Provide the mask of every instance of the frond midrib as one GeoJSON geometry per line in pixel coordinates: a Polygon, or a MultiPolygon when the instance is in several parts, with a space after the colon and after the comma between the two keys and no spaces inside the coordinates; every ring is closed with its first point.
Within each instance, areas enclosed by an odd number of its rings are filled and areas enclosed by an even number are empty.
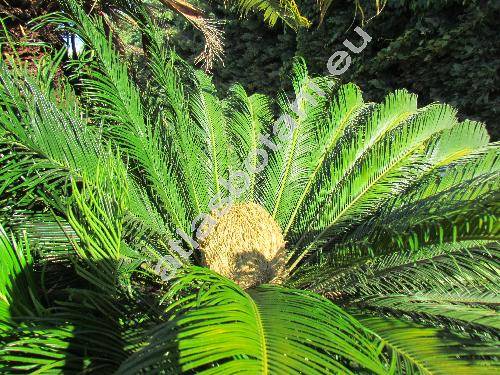
{"type": "Polygon", "coordinates": [[[428,375],[432,375],[432,374],[431,370],[426,367],[422,362],[417,359],[412,355],[397,345],[391,343],[386,339],[382,337],[377,333],[374,332],[377,337],[381,340],[381,342],[388,346],[395,351],[406,358],[421,370],[423,373],[428,375]]]}
{"type": "MultiPolygon", "coordinates": [[[[192,171],[188,168],[186,168],[186,170],[182,172],[187,175],[188,179],[189,189],[191,190],[195,204],[194,204],[196,211],[196,216],[202,213],[202,210],[199,201],[198,192],[194,184],[194,180],[192,171]]],[[[179,151],[182,151],[179,153],[186,162],[187,163],[188,158],[186,157],[184,152],[182,152],[183,147],[185,150],[186,148],[185,143],[183,140],[183,135],[180,135],[180,141],[182,145],[182,147],[176,144],[178,143],[174,142],[173,142],[176,148],[181,150],[179,151]]]]}
{"type": "MultiPolygon", "coordinates": [[[[354,169],[358,161],[364,158],[387,133],[393,129],[403,121],[409,118],[414,112],[406,111],[393,118],[389,123],[380,133],[375,135],[365,147],[358,151],[356,155],[353,159],[351,165],[344,172],[339,178],[332,190],[328,195],[327,200],[331,197],[339,185],[344,182],[354,169]]],[[[304,238],[304,234],[297,240],[297,245],[301,244],[304,238]]],[[[365,190],[360,196],[364,194],[367,191],[365,190]]],[[[313,222],[312,220],[309,227],[309,229],[313,222]]],[[[313,242],[315,242],[318,237],[317,236],[313,242]]],[[[303,232],[306,233],[307,231],[303,232]]]]}
{"type": "Polygon", "coordinates": [[[272,214],[272,218],[275,219],[281,199],[283,195],[284,190],[287,183],[289,173],[290,173],[291,166],[293,162],[293,157],[295,154],[296,146],[298,139],[298,135],[299,131],[297,126],[297,130],[298,131],[294,132],[292,143],[290,148],[290,152],[288,154],[287,162],[284,175],[281,179],[280,186],[277,196],[275,199],[272,214]]]}
{"type": "Polygon", "coordinates": [[[259,308],[256,303],[254,299],[250,295],[245,293],[251,307],[253,313],[255,317],[255,321],[257,325],[258,332],[257,333],[259,336],[261,349],[262,361],[262,375],[269,375],[269,367],[268,363],[269,361],[267,351],[267,344],[264,326],[259,308]]]}
{"type": "MultiPolygon", "coordinates": [[[[257,130],[256,132],[257,124],[257,119],[251,102],[247,96],[248,105],[252,126],[252,151],[250,151],[254,154],[253,161],[253,170],[256,170],[257,160],[258,157],[256,152],[257,148],[257,130]]],[[[254,199],[255,193],[256,173],[250,173],[250,181],[249,192],[250,200],[253,201],[254,199]]]]}
{"type": "Polygon", "coordinates": [[[216,190],[216,194],[220,193],[218,170],[217,150],[216,148],[214,131],[213,126],[210,120],[209,119],[210,142],[211,152],[213,156],[212,163],[213,161],[214,178],[214,182],[216,190]]]}
{"type": "Polygon", "coordinates": [[[326,156],[331,150],[336,143],[338,139],[337,135],[343,130],[353,112],[362,106],[362,105],[352,107],[347,114],[335,133],[335,135],[321,156],[313,172],[309,176],[308,182],[301,196],[298,201],[294,210],[283,233],[285,237],[292,225],[293,225],[295,218],[301,207],[303,202],[308,194],[316,176],[321,167],[326,156]]]}
{"type": "MultiPolygon", "coordinates": [[[[357,197],[350,202],[343,210],[339,212],[331,223],[326,226],[319,234],[315,236],[310,245],[307,246],[294,263],[290,266],[289,271],[290,273],[292,271],[309,251],[313,247],[317,240],[321,238],[342,216],[345,212],[349,209],[360,199],[365,195],[367,191],[373,187],[381,179],[385,176],[397,165],[421,147],[422,142],[418,142],[415,146],[411,148],[399,158],[396,158],[394,162],[388,166],[387,166],[386,170],[365,187],[362,192],[359,193],[357,197]]],[[[299,245],[302,239],[298,241],[299,245]]]]}

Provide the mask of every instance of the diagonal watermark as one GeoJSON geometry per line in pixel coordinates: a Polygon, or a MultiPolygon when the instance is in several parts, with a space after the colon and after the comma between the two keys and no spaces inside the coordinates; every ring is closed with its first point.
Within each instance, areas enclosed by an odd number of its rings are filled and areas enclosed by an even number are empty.
{"type": "MultiPolygon", "coordinates": [[[[284,145],[282,144],[292,138],[297,125],[291,114],[283,114],[273,123],[272,134],[282,143],[273,143],[269,133],[259,135],[259,140],[267,148],[258,148],[247,155],[242,169],[230,173],[228,181],[220,177],[218,181],[228,192],[227,196],[222,192],[217,193],[209,202],[209,212],[217,212],[217,217],[227,212],[234,201],[250,188],[250,174],[258,174],[262,172],[269,162],[269,155],[267,150],[274,152],[284,145]],[[256,165],[251,164],[257,159],[256,165]]],[[[179,240],[171,240],[167,243],[173,252],[186,261],[190,257],[194,250],[200,247],[199,242],[204,240],[215,228],[216,222],[209,213],[202,213],[191,222],[191,231],[196,234],[190,238],[182,229],[177,228],[176,232],[185,242],[190,244],[190,250],[186,251],[182,246],[179,240]]],[[[317,105],[317,100],[309,92],[314,91],[319,97],[323,97],[327,94],[314,82],[309,79],[291,104],[291,109],[297,117],[305,114],[302,110],[300,104],[305,101],[312,105],[317,105]]],[[[349,51],[340,50],[331,55],[326,64],[327,69],[331,75],[338,76],[347,71],[352,61],[349,51]]],[[[157,263],[154,270],[160,276],[163,281],[168,281],[174,277],[178,269],[182,267],[182,263],[172,255],[165,255],[157,263]]],[[[370,35],[357,26],[354,30],[362,39],[361,45],[356,46],[347,39],[342,43],[348,50],[355,54],[361,53],[372,39],[370,35]]]]}

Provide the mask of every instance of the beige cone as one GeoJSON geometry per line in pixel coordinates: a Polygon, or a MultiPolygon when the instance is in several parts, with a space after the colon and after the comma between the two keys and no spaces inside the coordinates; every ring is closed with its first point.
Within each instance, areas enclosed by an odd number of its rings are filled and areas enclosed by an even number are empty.
{"type": "Polygon", "coordinates": [[[265,283],[278,283],[284,276],[286,258],[284,237],[279,226],[263,207],[255,203],[241,203],[232,205],[223,215],[219,216],[212,213],[212,217],[216,223],[211,229],[207,230],[208,234],[200,244],[202,255],[202,261],[205,266],[222,275],[231,279],[243,288],[249,288],[265,283]]]}

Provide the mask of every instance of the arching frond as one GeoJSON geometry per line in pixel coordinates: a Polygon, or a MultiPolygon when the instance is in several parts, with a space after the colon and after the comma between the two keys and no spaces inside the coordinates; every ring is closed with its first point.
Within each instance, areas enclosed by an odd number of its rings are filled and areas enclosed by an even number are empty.
{"type": "Polygon", "coordinates": [[[354,225],[369,217],[393,195],[401,192],[414,178],[419,176],[427,167],[425,161],[425,146],[437,132],[450,128],[456,123],[453,110],[447,106],[434,105],[415,112],[416,103],[415,98],[402,91],[387,98],[385,103],[377,108],[367,121],[362,121],[358,126],[346,131],[345,146],[340,149],[330,165],[331,175],[321,186],[315,194],[316,207],[306,212],[298,226],[300,235],[297,239],[296,249],[301,254],[292,267],[308,252],[324,243],[325,238],[338,238],[354,225]],[[323,206],[318,202],[327,202],[323,206]]]}
{"type": "Polygon", "coordinates": [[[8,332],[9,342],[0,347],[0,369],[6,373],[25,372],[53,373],[114,372],[129,354],[128,344],[129,328],[121,326],[119,320],[127,317],[120,308],[112,306],[117,300],[111,301],[108,296],[84,290],[72,290],[66,295],[68,299],[42,316],[38,315],[20,317],[16,318],[17,327],[8,332]]]}
{"type": "Polygon", "coordinates": [[[33,191],[44,185],[46,192],[53,190],[61,191],[65,184],[68,176],[78,177],[84,172],[91,174],[99,163],[99,158],[107,158],[107,150],[103,147],[98,133],[93,129],[86,127],[81,118],[81,113],[75,109],[60,110],[55,104],[42,93],[34,79],[27,77],[16,77],[13,72],[9,72],[3,61],[0,66],[0,78],[2,82],[2,90],[0,90],[0,99],[5,108],[0,115],[0,123],[6,134],[1,138],[2,150],[0,157],[1,168],[0,175],[1,184],[0,192],[4,192],[8,189],[10,195],[19,191],[18,205],[23,202],[22,196],[26,196],[27,204],[32,198],[33,191]]]}
{"type": "Polygon", "coordinates": [[[123,249],[125,211],[127,207],[127,186],[124,182],[125,172],[108,163],[106,172],[98,169],[93,177],[84,176],[80,189],[73,180],[71,207],[68,210],[68,220],[80,241],[71,243],[79,257],[85,261],[89,269],[77,265],[77,273],[86,278],[89,282],[110,293],[116,288],[116,284],[123,275],[120,275],[120,262],[127,262],[123,249]],[[88,182],[94,180],[93,184],[88,182]]]}
{"type": "MultiPolygon", "coordinates": [[[[201,174],[200,178],[209,178],[202,183],[208,188],[208,196],[211,198],[226,196],[225,188],[221,183],[221,179],[229,179],[229,170],[235,168],[232,167],[229,152],[229,142],[226,127],[226,120],[223,113],[221,100],[217,98],[214,87],[210,78],[200,71],[196,78],[195,85],[190,93],[190,99],[189,103],[190,111],[194,124],[200,128],[195,135],[201,144],[201,148],[199,155],[205,158],[198,161],[200,168],[208,168],[208,172],[201,174]]],[[[205,211],[210,211],[209,207],[204,207],[205,211]]],[[[221,199],[219,198],[215,203],[221,199]]]]}
{"type": "Polygon", "coordinates": [[[395,318],[383,317],[371,317],[367,315],[356,315],[361,322],[380,337],[382,342],[391,353],[393,365],[388,373],[395,374],[468,374],[472,373],[483,374],[490,374],[497,371],[498,367],[494,359],[499,353],[498,348],[494,342],[478,342],[471,339],[452,334],[440,328],[427,327],[395,318]]]}
{"type": "Polygon", "coordinates": [[[144,178],[154,189],[173,225],[172,232],[177,227],[187,231],[189,224],[185,205],[179,204],[182,200],[182,186],[171,166],[167,161],[160,135],[152,126],[151,122],[145,117],[140,95],[137,88],[128,75],[127,67],[120,59],[112,44],[105,36],[102,25],[102,21],[90,19],[75,3],[71,2],[67,4],[74,19],[55,18],[55,22],[76,22],[75,31],[88,45],[95,52],[96,60],[86,73],[89,78],[82,78],[87,98],[108,122],[106,131],[109,136],[121,146],[127,150],[127,154],[136,160],[145,173],[144,178]]]}
{"type": "MultiPolygon", "coordinates": [[[[308,206],[299,219],[294,230],[295,234],[292,238],[300,243],[306,241],[306,236],[313,236],[310,232],[315,219],[318,215],[320,208],[326,213],[333,204],[329,202],[327,207],[322,206],[319,202],[329,201],[329,197],[335,192],[335,199],[341,200],[342,196],[338,190],[344,179],[358,171],[357,163],[360,163],[363,158],[383,137],[389,130],[395,127],[400,119],[404,119],[417,108],[415,98],[404,93],[399,94],[388,98],[385,105],[381,105],[373,115],[370,107],[366,108],[369,112],[362,111],[358,115],[358,119],[353,119],[347,128],[343,130],[342,136],[337,143],[334,156],[329,161],[329,170],[307,200],[308,206]]],[[[381,161],[385,158],[381,156],[376,159],[381,161]]],[[[351,183],[345,188],[350,189],[351,183]]]]}
{"type": "Polygon", "coordinates": [[[262,203],[283,228],[287,227],[293,210],[302,199],[303,192],[308,190],[314,182],[315,176],[310,179],[307,178],[321,168],[326,157],[330,152],[344,126],[355,107],[359,106],[362,99],[354,86],[340,91],[338,119],[333,118],[327,129],[324,128],[325,114],[329,114],[327,104],[328,93],[333,83],[328,80],[312,80],[308,75],[305,63],[301,60],[297,60],[294,65],[294,76],[293,80],[295,95],[294,102],[290,103],[286,97],[281,97],[281,104],[284,114],[273,125],[273,142],[276,146],[266,150],[269,163],[264,171],[265,175],[260,192],[262,203]],[[318,149],[318,144],[325,146],[318,149]],[[337,125],[338,131],[334,132],[337,125]]]}
{"type": "Polygon", "coordinates": [[[24,234],[31,245],[36,251],[39,258],[38,261],[41,264],[52,262],[63,262],[69,260],[69,254],[73,249],[70,241],[78,241],[78,237],[66,219],[52,211],[42,212],[30,211],[29,209],[17,210],[12,212],[8,222],[4,225],[18,237],[24,234]]]}
{"type": "Polygon", "coordinates": [[[420,179],[416,180],[408,190],[394,199],[394,203],[390,202],[389,207],[395,206],[400,207],[404,205],[409,206],[414,202],[430,199],[435,196],[442,196],[445,192],[453,193],[453,191],[462,189],[462,194],[456,198],[470,200],[480,196],[484,193],[491,192],[499,176],[500,166],[500,148],[498,143],[490,143],[489,145],[478,148],[468,154],[468,150],[464,149],[466,154],[454,160],[448,164],[442,165],[438,163],[436,168],[428,172],[420,179]],[[465,187],[474,183],[474,188],[467,192],[465,187]]]}
{"type": "Polygon", "coordinates": [[[351,262],[356,262],[357,258],[369,255],[376,255],[408,250],[415,251],[422,247],[439,244],[470,240],[499,240],[500,229],[497,217],[498,216],[497,193],[484,194],[479,198],[468,200],[462,194],[473,195],[475,190],[482,190],[489,185],[479,178],[475,183],[460,187],[425,200],[420,201],[394,210],[389,214],[380,216],[369,221],[361,226],[348,237],[345,242],[333,245],[332,252],[336,253],[337,264],[342,264],[344,260],[351,262]]]}
{"type": "Polygon", "coordinates": [[[208,177],[200,178],[200,176],[210,174],[210,169],[204,159],[203,139],[205,139],[202,129],[198,129],[190,115],[188,94],[185,85],[191,83],[194,79],[194,71],[184,63],[172,52],[166,48],[162,35],[151,21],[145,29],[150,40],[148,44],[149,62],[152,77],[150,84],[155,100],[153,107],[160,131],[168,138],[168,145],[171,149],[172,157],[172,162],[177,163],[176,171],[183,176],[187,192],[186,200],[193,202],[194,216],[201,214],[208,205],[210,199],[209,194],[209,188],[205,183],[208,177]],[[186,82],[185,75],[191,78],[190,82],[186,82]]]}
{"type": "MultiPolygon", "coordinates": [[[[295,191],[301,191],[298,199],[294,201],[295,194],[288,194],[290,205],[288,209],[291,213],[285,226],[285,234],[293,228],[293,232],[298,231],[294,226],[299,212],[302,213],[314,209],[314,204],[311,208],[311,197],[324,180],[329,178],[329,162],[333,156],[334,151],[338,149],[341,137],[347,126],[358,116],[370,107],[363,107],[363,101],[359,89],[352,84],[348,84],[341,87],[328,105],[327,111],[329,118],[311,134],[319,138],[313,140],[319,146],[312,152],[307,181],[301,184],[293,184],[295,191]],[[290,207],[294,207],[292,212],[290,207]]],[[[311,121],[315,122],[319,120],[314,118],[311,121]]]]}
{"type": "Polygon", "coordinates": [[[375,373],[385,373],[385,367],[377,347],[354,319],[332,303],[315,295],[300,291],[270,286],[263,286],[246,293],[231,282],[206,270],[195,268],[178,276],[170,296],[188,294],[170,305],[169,310],[173,314],[170,321],[154,328],[147,340],[147,345],[122,365],[120,373],[132,374],[142,370],[152,373],[193,370],[205,374],[229,374],[239,369],[249,373],[285,373],[306,372],[312,374],[331,372],[354,373],[352,362],[375,373]]]}
{"type": "MultiPolygon", "coordinates": [[[[378,310],[392,312],[399,315],[422,317],[444,324],[454,323],[459,327],[466,325],[471,326],[477,329],[487,329],[493,331],[500,329],[500,314],[494,306],[487,306],[464,304],[460,303],[460,298],[452,298],[461,296],[457,293],[453,294],[445,294],[444,298],[437,293],[433,293],[431,296],[418,294],[412,295],[397,294],[380,296],[374,296],[370,298],[364,298],[361,305],[365,308],[372,308],[378,310]]],[[[484,301],[484,295],[476,292],[467,294],[469,301],[479,302],[484,301]]],[[[497,295],[499,290],[489,293],[489,295],[497,295]]]]}
{"type": "MultiPolygon", "coordinates": [[[[4,197],[15,196],[15,206],[22,207],[40,198],[61,212],[65,212],[66,207],[65,196],[69,193],[69,179],[80,180],[84,174],[91,176],[102,163],[114,159],[115,155],[104,144],[99,130],[85,122],[82,112],[74,102],[74,93],[59,90],[53,95],[47,92],[49,88],[43,88],[46,83],[40,82],[29,76],[17,76],[2,63],[1,77],[3,85],[0,95],[5,110],[0,114],[0,124],[5,133],[1,139],[2,151],[0,155],[1,168],[0,173],[0,191],[4,197]]],[[[135,184],[129,184],[131,198],[130,203],[134,205],[134,215],[142,217],[146,226],[167,237],[168,226],[164,222],[154,221],[149,211],[146,215],[146,210],[136,191],[139,187],[135,184]]]]}
{"type": "MultiPolygon", "coordinates": [[[[235,160],[235,165],[240,167],[232,172],[241,171],[249,175],[248,187],[241,194],[238,199],[242,201],[256,201],[256,185],[262,180],[257,172],[257,167],[260,160],[258,149],[265,149],[262,137],[266,137],[266,131],[269,127],[272,121],[272,116],[270,99],[263,95],[259,94],[248,96],[243,87],[239,85],[235,85],[230,89],[228,98],[224,101],[225,109],[225,115],[227,119],[227,129],[230,139],[232,147],[231,151],[235,160]]],[[[234,184],[240,184],[237,188],[242,188],[242,177],[235,177],[234,184]]]]}
{"type": "Polygon", "coordinates": [[[378,271],[373,274],[368,273],[366,279],[359,284],[347,289],[352,291],[357,290],[364,294],[389,293],[423,291],[441,291],[446,292],[453,289],[467,292],[471,290],[484,288],[495,290],[499,280],[498,259],[498,253],[488,249],[480,249],[469,250],[469,253],[457,252],[431,257],[427,259],[397,266],[378,271]]]}
{"type": "MultiPolygon", "coordinates": [[[[3,335],[4,330],[12,323],[11,316],[34,313],[44,310],[38,300],[38,296],[34,293],[36,289],[35,282],[32,274],[33,260],[29,245],[27,241],[15,241],[7,235],[2,225],[0,225],[0,328],[0,334],[3,335]]],[[[0,344],[4,340],[0,337],[0,344]]]]}
{"type": "MultiPolygon", "coordinates": [[[[450,265],[449,275],[460,274],[460,267],[456,264],[455,255],[464,256],[467,262],[478,263],[482,260],[496,260],[489,255],[491,249],[495,249],[497,245],[496,241],[487,240],[481,241],[471,240],[427,246],[412,250],[400,250],[379,256],[356,258],[353,254],[348,261],[349,254],[344,262],[326,261],[320,265],[305,268],[292,279],[291,285],[305,287],[320,293],[334,295],[343,294],[355,294],[362,288],[366,287],[374,293],[378,293],[377,288],[386,286],[390,289],[395,285],[403,287],[406,282],[412,291],[419,290],[425,290],[428,282],[430,286],[435,282],[446,285],[446,281],[439,281],[435,260],[442,261],[445,266],[450,265]],[[435,272],[437,276],[426,282],[427,276],[423,274],[421,279],[408,277],[415,268],[435,272]],[[391,287],[386,277],[391,277],[395,284],[391,287]],[[476,258],[470,255],[476,253],[476,258]],[[468,255],[471,259],[467,260],[468,255]],[[415,287],[411,286],[419,284],[415,287]]],[[[487,278],[486,284],[490,283],[487,278]]]]}

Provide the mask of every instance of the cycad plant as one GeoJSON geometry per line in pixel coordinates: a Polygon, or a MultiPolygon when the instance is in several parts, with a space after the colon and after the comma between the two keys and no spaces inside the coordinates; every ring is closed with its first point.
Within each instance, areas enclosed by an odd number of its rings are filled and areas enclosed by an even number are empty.
{"type": "Polygon", "coordinates": [[[65,13],[47,20],[69,26],[85,41],[87,50],[72,65],[72,85],[54,76],[61,54],[41,60],[36,74],[31,74],[13,59],[0,63],[0,193],[3,228],[0,233],[0,368],[2,372],[127,374],[176,373],[230,374],[442,374],[495,373],[498,350],[498,213],[499,147],[490,142],[483,125],[472,121],[458,122],[454,109],[437,103],[418,110],[415,96],[403,91],[392,93],[380,104],[364,102],[359,87],[327,77],[310,78],[302,60],[294,62],[293,79],[296,101],[281,94],[275,102],[260,94],[248,95],[241,86],[234,86],[225,100],[219,99],[208,75],[192,69],[164,47],[154,24],[142,25],[148,36],[150,82],[141,89],[133,82],[98,19],[91,19],[73,3],[65,13]],[[282,115],[275,121],[272,109],[279,107],[282,115]]]}

